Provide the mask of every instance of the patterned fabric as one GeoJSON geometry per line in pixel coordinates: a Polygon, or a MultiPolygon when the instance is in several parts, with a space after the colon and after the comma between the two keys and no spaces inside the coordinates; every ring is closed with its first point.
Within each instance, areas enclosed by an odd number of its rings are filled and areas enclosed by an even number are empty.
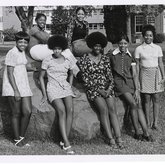
{"type": "Polygon", "coordinates": [[[143,43],[142,45],[138,46],[135,50],[135,58],[140,59],[140,65],[146,67],[157,67],[158,65],[158,57],[162,57],[163,55],[161,47],[157,45],[152,43],[150,44],[143,43]]]}
{"type": "Polygon", "coordinates": [[[67,30],[68,37],[67,35],[67,37],[69,46],[71,47],[71,43],[75,40],[79,39],[83,39],[87,36],[89,31],[88,22],[84,21],[81,23],[77,20],[76,19],[74,20],[73,21],[69,23],[67,30]]]}
{"type": "Polygon", "coordinates": [[[43,60],[41,68],[45,70],[46,70],[48,78],[47,89],[48,99],[49,97],[50,102],[51,102],[56,99],[61,98],[63,98],[69,96],[74,96],[73,92],[72,91],[71,86],[67,80],[68,74],[67,74],[69,69],[72,70],[74,66],[74,64],[67,58],[65,58],[65,62],[61,63],[63,64],[58,64],[56,60],[56,59],[51,56],[50,56],[43,60]]]}
{"type": "Polygon", "coordinates": [[[118,96],[119,96],[127,92],[131,93],[133,94],[135,90],[134,81],[133,83],[132,69],[132,65],[134,65],[136,64],[134,59],[129,52],[125,53],[121,53],[120,51],[116,50],[110,55],[110,59],[112,68],[112,72],[114,77],[115,91],[115,95],[118,96]]]}
{"type": "Polygon", "coordinates": [[[162,79],[160,71],[158,67],[154,67],[148,68],[150,67],[144,68],[146,67],[141,67],[140,74],[140,89],[142,93],[156,93],[164,91],[164,86],[161,84],[158,83],[162,80],[160,79],[162,79]]]}
{"type": "Polygon", "coordinates": [[[27,61],[26,57],[24,52],[20,52],[16,46],[10,50],[9,51],[6,56],[5,63],[5,68],[3,78],[2,96],[14,96],[14,91],[9,81],[8,76],[7,70],[7,66],[11,66],[14,67],[14,71],[13,73],[17,87],[20,93],[20,96],[23,97],[32,96],[32,93],[29,84],[26,67],[27,61]]]}
{"type": "Polygon", "coordinates": [[[94,100],[97,97],[102,97],[98,91],[98,90],[102,89],[106,89],[105,90],[109,87],[111,87],[111,93],[109,97],[114,96],[114,90],[113,92],[114,83],[111,70],[110,62],[109,58],[105,55],[102,55],[102,56],[99,63],[97,64],[91,61],[87,53],[83,57],[82,56],[78,62],[78,65],[82,74],[82,79],[83,79],[86,90],[87,95],[90,100],[94,100]]]}

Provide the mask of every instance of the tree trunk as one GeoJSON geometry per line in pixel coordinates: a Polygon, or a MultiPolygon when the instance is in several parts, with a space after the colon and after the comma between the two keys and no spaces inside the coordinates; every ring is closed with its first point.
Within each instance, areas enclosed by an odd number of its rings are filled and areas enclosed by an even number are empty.
{"type": "Polygon", "coordinates": [[[21,23],[22,32],[23,31],[29,33],[29,30],[32,26],[33,22],[33,18],[34,6],[32,6],[28,7],[28,8],[25,12],[24,7],[18,6],[15,7],[15,12],[21,23]]]}
{"type": "Polygon", "coordinates": [[[129,39],[130,43],[132,43],[131,30],[131,16],[132,15],[128,14],[127,18],[126,22],[127,20],[126,24],[127,28],[126,26],[127,30],[127,35],[129,39]]]}

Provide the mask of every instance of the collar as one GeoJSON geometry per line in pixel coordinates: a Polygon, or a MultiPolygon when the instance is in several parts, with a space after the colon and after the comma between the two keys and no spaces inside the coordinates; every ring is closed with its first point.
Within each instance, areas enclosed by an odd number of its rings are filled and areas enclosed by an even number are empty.
{"type": "MultiPolygon", "coordinates": [[[[52,53],[49,57],[51,60],[55,59],[57,59],[53,57],[53,55],[52,53]]],[[[64,60],[68,60],[70,59],[62,54],[61,55],[66,59],[64,60]]]]}
{"type": "Polygon", "coordinates": [[[144,41],[142,45],[144,49],[145,47],[149,46],[151,47],[154,48],[154,46],[153,42],[150,44],[146,44],[144,41]]]}
{"type": "MultiPolygon", "coordinates": [[[[114,55],[118,55],[116,54],[120,53],[122,52],[118,49],[120,48],[116,48],[112,53],[114,55]]],[[[126,52],[128,55],[132,57],[132,56],[128,49],[127,48],[126,52]]]]}

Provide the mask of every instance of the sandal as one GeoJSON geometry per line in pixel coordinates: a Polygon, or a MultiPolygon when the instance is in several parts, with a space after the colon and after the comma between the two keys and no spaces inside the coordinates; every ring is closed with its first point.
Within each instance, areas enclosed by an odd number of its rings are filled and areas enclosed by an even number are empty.
{"type": "Polygon", "coordinates": [[[114,149],[117,149],[116,143],[114,139],[112,138],[110,139],[109,140],[108,145],[114,149]]]}
{"type": "Polygon", "coordinates": [[[71,146],[66,147],[64,146],[63,145],[63,150],[66,151],[67,154],[74,154],[76,153],[72,150],[71,146]]]}
{"type": "Polygon", "coordinates": [[[24,146],[31,146],[29,144],[25,142],[25,137],[21,137],[20,135],[20,139],[14,139],[15,142],[15,146],[23,147],[24,146]]]}
{"type": "Polygon", "coordinates": [[[141,134],[134,134],[134,139],[139,140],[141,140],[142,142],[143,138],[141,134]]]}
{"type": "Polygon", "coordinates": [[[159,130],[158,126],[154,125],[152,125],[151,129],[154,130],[159,131],[159,130]]]}
{"type": "Polygon", "coordinates": [[[64,146],[64,142],[60,141],[59,145],[61,146],[59,147],[63,147],[64,146]]]}
{"type": "Polygon", "coordinates": [[[123,143],[121,137],[117,137],[116,139],[116,143],[119,149],[124,149],[125,148],[123,144],[121,143],[123,143]]]}
{"type": "Polygon", "coordinates": [[[142,134],[143,141],[152,142],[156,141],[155,140],[152,135],[147,135],[149,136],[143,135],[142,134]]]}

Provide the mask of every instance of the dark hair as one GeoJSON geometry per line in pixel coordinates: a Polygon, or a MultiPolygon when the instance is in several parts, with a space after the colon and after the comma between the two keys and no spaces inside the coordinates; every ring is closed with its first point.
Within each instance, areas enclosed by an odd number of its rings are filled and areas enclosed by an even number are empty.
{"type": "Polygon", "coordinates": [[[153,37],[155,37],[156,33],[155,27],[149,24],[147,25],[145,25],[142,29],[142,34],[144,38],[146,31],[151,31],[153,33],[153,37]]]}
{"type": "Polygon", "coordinates": [[[100,32],[94,32],[90,34],[89,34],[86,39],[87,44],[89,48],[93,48],[95,46],[93,45],[100,44],[103,49],[107,44],[107,42],[108,42],[106,37],[105,36],[105,35],[100,32]]]}
{"type": "Polygon", "coordinates": [[[17,43],[18,40],[22,40],[23,39],[27,41],[28,43],[30,41],[30,37],[26,32],[20,31],[15,34],[15,39],[17,43]]]}
{"type": "Polygon", "coordinates": [[[124,33],[123,33],[119,34],[119,36],[117,38],[117,43],[118,43],[123,39],[127,41],[129,44],[129,39],[127,35],[124,33]]]}
{"type": "Polygon", "coordinates": [[[49,49],[53,50],[55,47],[59,47],[63,49],[61,50],[65,50],[68,46],[68,42],[67,39],[63,36],[58,35],[54,35],[52,36],[48,39],[48,43],[47,44],[49,49]]]}
{"type": "Polygon", "coordinates": [[[35,20],[36,22],[39,18],[44,17],[46,18],[44,19],[47,19],[46,15],[42,13],[37,13],[36,16],[35,20]]]}
{"type": "Polygon", "coordinates": [[[86,13],[86,12],[84,7],[78,7],[76,10],[76,14],[77,14],[79,10],[83,10],[84,13],[86,13]]]}

